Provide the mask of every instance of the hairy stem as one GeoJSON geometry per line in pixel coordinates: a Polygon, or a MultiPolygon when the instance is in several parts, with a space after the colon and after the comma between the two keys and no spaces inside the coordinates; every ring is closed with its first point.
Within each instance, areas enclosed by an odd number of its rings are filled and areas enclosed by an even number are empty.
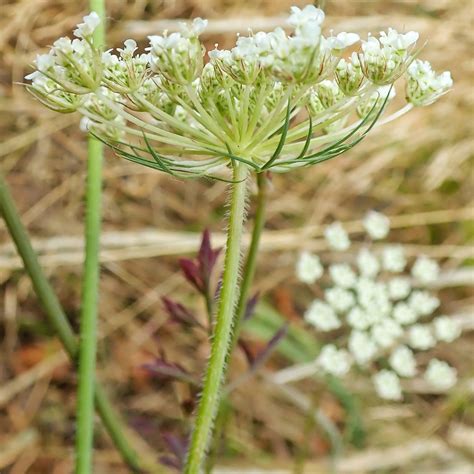
{"type": "MultiPolygon", "coordinates": [[[[34,290],[44,310],[49,323],[58,337],[73,363],[75,363],[78,350],[77,340],[65,314],[51,286],[43,272],[30,242],[27,232],[22,223],[4,178],[0,174],[0,211],[19,254],[23,262],[25,270],[31,279],[34,290]]],[[[124,460],[132,469],[139,470],[139,464],[137,456],[131,446],[130,442],[124,435],[124,428],[123,423],[103,392],[96,384],[96,403],[98,412],[106,429],[124,460]]]]}
{"type": "Polygon", "coordinates": [[[227,237],[224,272],[216,322],[212,337],[211,352],[203,384],[203,390],[201,395],[184,470],[184,474],[199,474],[203,466],[212,432],[214,422],[219,406],[221,386],[225,377],[228,353],[232,340],[232,330],[235,305],[238,297],[238,278],[240,261],[242,233],[245,216],[245,208],[247,167],[243,164],[234,162],[232,190],[231,194],[229,227],[227,233],[227,237]]]}
{"type": "Polygon", "coordinates": [[[250,290],[252,285],[256,270],[257,258],[261,235],[265,222],[265,211],[266,211],[268,180],[266,173],[258,173],[257,178],[258,191],[256,211],[252,233],[251,240],[243,271],[243,275],[240,288],[240,293],[236,311],[231,352],[237,343],[241,326],[245,313],[250,290]]]}
{"type": "MultiPolygon", "coordinates": [[[[75,470],[76,474],[92,474],[92,462],[94,419],[94,402],[97,336],[98,300],[99,294],[98,289],[100,276],[99,259],[101,216],[103,144],[91,136],[88,140],[88,149],[86,195],[85,241],[85,255],[81,309],[79,351],[79,377],[77,399],[76,465],[75,470]]],[[[102,21],[95,31],[93,40],[96,47],[100,48],[105,45],[105,5],[104,0],[90,0],[90,9],[98,14],[102,21]]]]}

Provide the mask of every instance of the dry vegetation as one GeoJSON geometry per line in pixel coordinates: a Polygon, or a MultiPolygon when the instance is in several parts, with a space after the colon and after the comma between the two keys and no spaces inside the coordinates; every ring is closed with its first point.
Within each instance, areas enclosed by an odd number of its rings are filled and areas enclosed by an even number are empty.
{"type": "MultiPolygon", "coordinates": [[[[409,251],[422,252],[438,258],[445,272],[468,265],[472,254],[472,151],[473,147],[472,84],[472,4],[469,0],[377,1],[327,0],[328,23],[336,28],[375,32],[386,26],[418,30],[427,43],[424,54],[438,70],[451,69],[455,82],[454,91],[430,108],[415,111],[388,127],[377,130],[366,142],[343,157],[305,171],[274,177],[268,222],[256,285],[273,305],[296,326],[307,297],[295,284],[293,273],[295,249],[303,247],[318,249],[325,260],[332,257],[319,239],[320,224],[335,218],[353,222],[354,231],[365,210],[375,208],[397,217],[398,227],[390,237],[406,244],[409,251]]],[[[142,370],[142,365],[161,353],[198,374],[202,369],[208,344],[199,335],[167,325],[160,298],[167,293],[196,305],[190,288],[179,275],[176,256],[195,251],[200,231],[206,226],[220,233],[226,185],[201,181],[184,184],[165,175],[127,163],[109,154],[105,170],[103,271],[101,285],[101,318],[100,377],[128,420],[144,440],[142,449],[165,450],[162,432],[187,433],[189,392],[179,384],[162,385],[142,370]]],[[[0,11],[0,167],[7,176],[26,225],[36,241],[41,260],[73,324],[77,327],[79,300],[85,147],[76,116],[59,116],[42,108],[19,85],[34,54],[45,49],[56,37],[68,33],[87,9],[86,3],[63,0],[2,0],[0,11]]],[[[0,224],[0,338],[0,473],[63,474],[71,472],[73,431],[75,374],[48,327],[2,224],[0,224]]],[[[348,445],[337,472],[460,473],[474,472],[474,457],[473,364],[472,335],[468,331],[454,344],[437,348],[441,356],[455,366],[463,376],[458,389],[446,398],[414,387],[405,404],[384,404],[372,396],[364,384],[354,384],[355,395],[363,397],[362,416],[368,433],[362,452],[348,445]]],[[[259,376],[237,390],[233,396],[234,411],[226,432],[226,442],[219,455],[222,472],[244,472],[247,466],[292,470],[293,460],[308,457],[304,473],[327,473],[328,444],[319,428],[309,423],[308,407],[317,402],[324,415],[343,428],[347,422],[345,412],[328,389],[313,382],[299,384],[293,393],[281,393],[259,376]]],[[[228,19],[283,14],[293,2],[281,0],[204,0],[146,1],[108,0],[111,46],[128,36],[145,38],[152,28],[162,28],[161,20],[194,16],[230,20],[217,23],[208,43],[226,43],[240,27],[244,32],[248,23],[228,19]]],[[[455,286],[440,291],[445,313],[467,314],[466,327],[473,329],[472,273],[467,272],[455,286]]],[[[127,472],[103,431],[97,437],[96,473],[127,472]]],[[[267,373],[289,364],[282,356],[274,356],[266,366],[267,373]]],[[[245,367],[240,356],[232,368],[235,375],[245,367]]]]}

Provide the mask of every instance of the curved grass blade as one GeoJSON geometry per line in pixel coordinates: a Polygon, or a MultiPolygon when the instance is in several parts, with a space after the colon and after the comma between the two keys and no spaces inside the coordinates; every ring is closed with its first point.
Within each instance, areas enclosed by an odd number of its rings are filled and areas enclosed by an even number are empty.
{"type": "Polygon", "coordinates": [[[313,129],[312,117],[309,114],[309,122],[308,133],[306,138],[305,143],[301,152],[301,153],[294,159],[299,160],[304,157],[307,152],[309,148],[313,129]]]}

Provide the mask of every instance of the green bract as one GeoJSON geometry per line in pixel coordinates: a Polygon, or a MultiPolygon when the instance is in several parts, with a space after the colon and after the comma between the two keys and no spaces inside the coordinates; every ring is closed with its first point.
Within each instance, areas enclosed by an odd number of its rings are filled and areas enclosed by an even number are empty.
{"type": "Polygon", "coordinates": [[[181,177],[207,176],[225,180],[230,162],[241,162],[257,172],[269,169],[279,173],[325,161],[343,153],[362,140],[385,111],[389,101],[395,94],[395,81],[407,74],[406,94],[409,104],[384,119],[384,123],[403,114],[412,107],[431,103],[452,86],[449,72],[437,77],[428,63],[415,60],[417,32],[401,34],[392,29],[362,42],[360,52],[344,53],[360,41],[357,34],[344,32],[326,38],[320,33],[325,13],[311,5],[301,9],[293,6],[288,22],[292,32],[289,36],[283,28],[238,37],[235,47],[230,50],[214,49],[207,54],[199,38],[207,25],[207,20],[195,19],[190,26],[182,24],[180,31],[151,37],[146,53],[136,54],[136,41],[129,39],[117,53],[100,51],[92,43],[91,36],[100,21],[93,11],[75,31],[76,39],[62,38],[55,42],[49,54],[38,56],[35,63],[37,70],[26,78],[33,81],[27,88],[46,106],[63,113],[78,111],[84,116],[83,125],[125,159],[181,177]]]}

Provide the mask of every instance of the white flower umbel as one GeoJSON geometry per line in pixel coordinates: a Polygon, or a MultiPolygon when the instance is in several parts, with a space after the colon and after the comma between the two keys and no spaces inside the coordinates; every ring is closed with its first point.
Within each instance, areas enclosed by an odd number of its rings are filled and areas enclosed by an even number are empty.
{"type": "Polygon", "coordinates": [[[389,318],[385,318],[377,324],[372,327],[371,334],[374,341],[382,348],[386,349],[392,346],[402,335],[403,331],[400,325],[395,321],[389,318]]]}
{"type": "Polygon", "coordinates": [[[324,232],[325,237],[331,248],[335,250],[342,251],[347,250],[350,246],[350,241],[347,233],[344,228],[340,222],[336,222],[328,226],[327,226],[324,232]]]}
{"type": "Polygon", "coordinates": [[[439,75],[434,72],[431,66],[427,61],[416,60],[408,67],[406,89],[406,97],[408,102],[416,106],[425,106],[431,104],[453,87],[453,81],[450,72],[446,71],[439,75]]]}
{"type": "Polygon", "coordinates": [[[357,266],[360,274],[365,277],[369,278],[375,278],[378,273],[380,269],[380,264],[377,258],[371,251],[366,248],[362,248],[359,252],[357,256],[357,266]]]}
{"type": "Polygon", "coordinates": [[[416,362],[413,351],[406,346],[403,345],[396,348],[391,354],[389,360],[391,367],[396,371],[399,376],[406,377],[411,377],[415,376],[416,372],[416,362]]]}
{"type": "Polygon", "coordinates": [[[411,293],[412,287],[409,278],[403,277],[394,277],[388,281],[387,286],[388,292],[391,299],[395,301],[405,299],[411,293]]]}
{"type": "Polygon", "coordinates": [[[411,272],[413,277],[418,281],[423,284],[427,284],[436,281],[439,275],[439,267],[436,261],[424,256],[417,258],[414,264],[411,272]]]}
{"type": "Polygon", "coordinates": [[[314,326],[318,329],[322,331],[331,331],[337,329],[341,326],[341,323],[335,312],[331,306],[324,302],[320,300],[314,300],[311,304],[305,314],[305,320],[314,326]]]}
{"type": "MultiPolygon", "coordinates": [[[[311,4],[302,8],[292,7],[288,21],[290,32],[280,27],[270,32],[250,32],[248,36],[239,36],[231,49],[215,49],[209,52],[209,62],[205,61],[206,51],[200,39],[207,25],[207,20],[197,18],[189,24],[182,24],[178,30],[150,36],[146,53],[140,52],[134,39],[126,39],[124,47],[105,52],[90,40],[99,23],[98,15],[93,12],[74,30],[75,39],[61,38],[54,43],[49,55],[37,59],[28,89],[46,106],[63,113],[78,111],[95,123],[94,133],[124,159],[179,177],[207,177],[228,179],[232,163],[241,163],[258,173],[268,169],[279,173],[325,161],[345,152],[360,142],[389,108],[396,108],[379,122],[387,123],[409,111],[413,104],[423,105],[436,99],[449,84],[447,75],[435,76],[424,63],[416,63],[406,75],[409,83],[406,87],[408,103],[398,109],[389,104],[398,82],[414,59],[417,33],[382,32],[378,38],[370,36],[348,60],[342,59],[347,48],[358,48],[359,35],[355,32],[323,33],[324,12],[311,4]],[[78,96],[91,93],[100,96],[101,85],[119,94],[120,98],[108,97],[103,106],[113,109],[121,116],[120,139],[109,133],[110,127],[104,114],[89,118],[78,96]]],[[[335,249],[346,250],[350,242],[338,233],[332,240],[335,249]]]]}
{"type": "Polygon", "coordinates": [[[326,301],[330,304],[335,311],[339,313],[343,313],[348,311],[354,306],[355,302],[355,298],[352,292],[342,288],[338,287],[328,288],[324,293],[326,301]]]}
{"type": "Polygon", "coordinates": [[[439,299],[435,296],[426,291],[420,290],[414,290],[411,294],[408,300],[408,304],[418,315],[422,316],[426,316],[430,315],[439,307],[440,303],[439,299]]]}
{"type": "Polygon", "coordinates": [[[403,302],[399,302],[394,306],[393,311],[393,318],[399,323],[403,325],[407,325],[415,323],[418,319],[418,313],[413,310],[409,305],[403,302]]]}
{"type": "Polygon", "coordinates": [[[319,257],[315,255],[308,252],[302,252],[299,257],[297,262],[296,271],[297,278],[303,283],[312,284],[316,282],[323,274],[323,268],[320,261],[319,257]]]}
{"type": "Polygon", "coordinates": [[[334,264],[329,267],[329,273],[331,277],[334,284],[342,288],[351,288],[355,286],[357,279],[356,275],[350,265],[346,264],[334,264]]]}
{"type": "Polygon", "coordinates": [[[408,342],[411,347],[418,350],[428,350],[436,345],[436,341],[432,333],[431,327],[428,325],[417,324],[412,326],[408,330],[408,342]]]}
{"type": "MultiPolygon", "coordinates": [[[[431,322],[427,320],[441,304],[435,295],[419,287],[435,281],[439,275],[439,266],[435,261],[422,256],[412,260],[406,257],[401,245],[391,244],[383,247],[379,258],[365,241],[364,246],[358,251],[354,263],[351,254],[350,263],[333,263],[326,268],[333,286],[323,288],[324,301],[316,300],[307,311],[306,319],[322,331],[338,329],[337,335],[349,351],[354,364],[364,371],[372,371],[375,366],[390,367],[390,370],[383,370],[373,377],[376,389],[381,397],[394,400],[401,400],[400,377],[412,378],[418,375],[417,352],[430,350],[439,342],[451,342],[460,335],[461,329],[454,319],[444,316],[435,317],[431,322]],[[426,319],[424,324],[418,323],[421,318],[426,319]]],[[[389,220],[379,213],[369,211],[364,220],[365,231],[372,240],[378,240],[385,237],[389,230],[389,220]]],[[[339,222],[328,227],[336,234],[343,228],[339,222]]],[[[334,343],[328,353],[336,354],[338,349],[334,343]]],[[[322,285],[326,285],[327,280],[324,274],[319,276],[322,285]]],[[[343,239],[350,240],[343,229],[343,239]]]]}
{"type": "Polygon", "coordinates": [[[435,358],[430,361],[424,375],[425,380],[431,385],[436,388],[440,390],[447,390],[456,384],[457,380],[457,370],[444,361],[439,360],[435,358]]]}
{"type": "Polygon", "coordinates": [[[461,334],[461,328],[458,322],[456,322],[453,318],[446,316],[440,316],[433,320],[433,324],[435,335],[438,341],[447,342],[452,342],[458,338],[461,334]]]}
{"type": "Polygon", "coordinates": [[[383,268],[390,272],[398,273],[403,271],[407,263],[403,248],[402,246],[398,245],[392,245],[384,248],[382,255],[383,268]]]}
{"type": "Polygon", "coordinates": [[[354,359],[358,364],[363,365],[367,364],[370,361],[376,356],[378,350],[378,346],[373,340],[371,336],[366,332],[357,330],[351,332],[348,342],[348,347],[354,359]]]}
{"type": "Polygon", "coordinates": [[[397,401],[402,399],[402,391],[399,378],[395,372],[388,370],[384,369],[373,376],[373,380],[376,392],[381,398],[389,400],[393,400],[397,401]]]}
{"type": "Polygon", "coordinates": [[[351,358],[349,353],[343,349],[338,350],[336,346],[331,344],[328,344],[323,347],[317,359],[317,362],[325,372],[340,377],[346,375],[351,366],[351,358]]]}
{"type": "Polygon", "coordinates": [[[388,235],[390,228],[390,221],[388,217],[381,213],[372,210],[368,212],[363,221],[364,227],[367,232],[372,239],[377,240],[384,239],[388,235]]]}

